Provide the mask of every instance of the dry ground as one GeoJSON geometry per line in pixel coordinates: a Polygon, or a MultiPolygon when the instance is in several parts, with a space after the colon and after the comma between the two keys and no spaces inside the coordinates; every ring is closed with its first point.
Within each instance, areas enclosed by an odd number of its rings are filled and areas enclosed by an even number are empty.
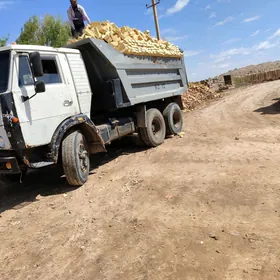
{"type": "Polygon", "coordinates": [[[272,71],[279,70],[280,68],[280,61],[277,61],[273,62],[268,62],[260,64],[255,65],[251,65],[233,70],[231,70],[224,74],[225,75],[245,76],[247,75],[256,74],[272,71]]]}
{"type": "Polygon", "coordinates": [[[142,150],[126,142],[118,143],[111,147],[107,156],[95,158],[96,168],[86,185],[78,189],[66,187],[55,168],[30,174],[24,186],[2,187],[0,202],[0,234],[1,238],[0,257],[0,280],[35,279],[45,280],[56,279],[92,279],[113,280],[117,279],[138,280],[193,279],[280,279],[280,184],[279,180],[280,168],[280,80],[232,92],[222,99],[204,108],[185,114],[184,136],[166,140],[164,144],[154,149],[142,150]]]}

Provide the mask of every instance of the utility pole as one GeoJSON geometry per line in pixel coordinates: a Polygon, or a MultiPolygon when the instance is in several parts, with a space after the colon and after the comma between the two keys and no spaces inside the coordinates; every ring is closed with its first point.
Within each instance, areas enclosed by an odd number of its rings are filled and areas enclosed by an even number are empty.
{"type": "Polygon", "coordinates": [[[146,4],[146,8],[148,9],[152,7],[153,9],[154,18],[156,30],[157,35],[157,39],[160,40],[160,33],[158,19],[156,4],[157,6],[160,2],[160,0],[159,0],[156,2],[155,0],[151,0],[152,4],[150,6],[146,4]]]}

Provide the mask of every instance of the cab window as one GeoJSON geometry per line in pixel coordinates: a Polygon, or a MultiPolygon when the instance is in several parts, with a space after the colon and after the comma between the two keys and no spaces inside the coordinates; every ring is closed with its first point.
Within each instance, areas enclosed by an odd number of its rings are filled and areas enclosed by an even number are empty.
{"type": "Polygon", "coordinates": [[[21,87],[30,85],[34,85],[33,75],[32,74],[30,66],[28,57],[26,56],[19,56],[19,86],[21,87]]]}
{"type": "Polygon", "coordinates": [[[2,93],[6,91],[8,87],[9,78],[10,64],[10,52],[4,51],[6,52],[0,52],[0,93],[2,93]]]}
{"type": "Polygon", "coordinates": [[[57,65],[56,60],[55,58],[48,58],[42,57],[43,73],[45,74],[41,77],[38,77],[37,80],[40,80],[45,82],[45,84],[51,84],[62,83],[61,77],[59,73],[57,65]]]}

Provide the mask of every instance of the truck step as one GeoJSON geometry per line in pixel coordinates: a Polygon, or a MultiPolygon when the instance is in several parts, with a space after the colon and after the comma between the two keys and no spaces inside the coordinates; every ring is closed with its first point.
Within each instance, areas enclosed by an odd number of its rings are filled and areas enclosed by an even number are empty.
{"type": "Polygon", "coordinates": [[[36,162],[34,163],[30,163],[30,168],[40,168],[52,165],[54,163],[52,162],[36,162]]]}

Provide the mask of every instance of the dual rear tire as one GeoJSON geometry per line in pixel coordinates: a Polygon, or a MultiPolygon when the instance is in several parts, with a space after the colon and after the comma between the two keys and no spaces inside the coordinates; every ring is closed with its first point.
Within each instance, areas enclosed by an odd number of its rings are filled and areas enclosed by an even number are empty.
{"type": "Polygon", "coordinates": [[[167,135],[175,135],[179,134],[182,130],[183,124],[183,115],[181,110],[178,104],[176,103],[170,103],[165,109],[163,112],[164,119],[166,124],[166,127],[167,135]]]}
{"type": "Polygon", "coordinates": [[[139,133],[142,140],[147,146],[151,147],[155,147],[163,143],[164,140],[166,135],[166,127],[165,122],[163,116],[159,110],[154,108],[150,109],[146,112],[146,119],[147,127],[141,128],[140,127],[139,133]]]}
{"type": "Polygon", "coordinates": [[[171,103],[164,109],[163,114],[157,109],[153,108],[149,109],[146,113],[146,121],[147,127],[139,128],[139,135],[141,139],[146,145],[150,147],[154,147],[158,146],[163,143],[167,135],[174,135],[179,134],[182,130],[183,123],[183,119],[182,112],[177,103],[171,103]]]}

